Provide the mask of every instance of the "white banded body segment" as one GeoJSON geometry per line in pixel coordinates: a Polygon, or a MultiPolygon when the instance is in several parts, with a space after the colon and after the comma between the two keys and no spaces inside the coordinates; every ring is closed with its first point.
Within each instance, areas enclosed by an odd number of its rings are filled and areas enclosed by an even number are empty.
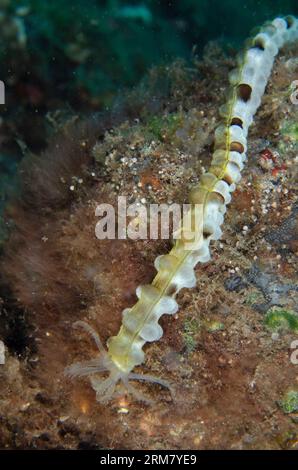
{"type": "MultiPolygon", "coordinates": [[[[127,381],[137,379],[151,381],[168,387],[167,383],[159,378],[132,373],[133,368],[144,362],[145,356],[143,349],[145,343],[159,340],[164,333],[158,321],[163,314],[174,315],[178,310],[176,296],[182,288],[192,288],[196,286],[195,266],[199,263],[207,263],[210,259],[210,241],[220,239],[226,206],[231,202],[231,195],[240,179],[247,152],[247,134],[255,113],[260,104],[278,50],[286,43],[298,41],[298,22],[295,17],[289,16],[284,18],[276,18],[270,23],[266,23],[255,37],[250,39],[246,51],[239,58],[239,67],[230,73],[229,78],[232,87],[229,101],[219,109],[224,122],[215,130],[214,151],[209,171],[201,176],[199,184],[192,189],[189,198],[191,205],[201,205],[201,220],[195,226],[198,236],[194,249],[189,249],[185,238],[177,239],[170,253],[156,257],[155,266],[157,273],[150,285],[139,286],[136,292],[138,299],[134,306],[123,311],[121,327],[117,335],[110,338],[107,343],[108,351],[105,353],[100,345],[101,359],[75,364],[68,369],[69,376],[91,375],[91,383],[96,393],[97,400],[105,402],[112,397],[116,385],[119,381],[139,399],[144,399],[127,381]],[[91,373],[109,371],[109,377],[100,381],[91,373]]],[[[96,332],[91,333],[98,346],[100,341],[96,332]]],[[[90,332],[91,328],[85,325],[85,329],[90,332]]]]}

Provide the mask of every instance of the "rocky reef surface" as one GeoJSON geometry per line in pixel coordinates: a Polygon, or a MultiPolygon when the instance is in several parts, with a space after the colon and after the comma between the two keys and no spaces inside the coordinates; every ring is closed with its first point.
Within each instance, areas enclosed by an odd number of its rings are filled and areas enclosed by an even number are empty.
{"type": "Polygon", "coordinates": [[[130,203],[186,202],[189,189],[209,166],[214,130],[220,120],[219,109],[228,88],[228,73],[234,68],[236,59],[225,55],[219,46],[210,43],[201,61],[194,58],[191,66],[178,61],[167,67],[156,67],[138,88],[128,93],[107,113],[82,122],[75,114],[65,120],[42,155],[29,155],[21,162],[19,193],[9,204],[5,213],[10,235],[2,244],[0,337],[5,346],[0,367],[0,444],[2,448],[96,449],[105,448],[138,449],[298,449],[298,365],[294,364],[292,344],[298,333],[297,293],[297,213],[298,106],[290,99],[298,71],[297,48],[285,48],[278,56],[260,109],[249,133],[248,161],[238,188],[228,208],[221,241],[212,244],[212,261],[197,267],[197,287],[179,294],[179,314],[161,319],[164,334],[161,340],[146,347],[146,362],[139,370],[161,377],[173,384],[174,397],[157,385],[135,384],[155,401],[149,406],[135,401],[129,396],[122,396],[107,405],[98,404],[88,381],[65,379],[64,368],[72,362],[92,357],[96,352],[93,344],[85,334],[71,328],[75,320],[86,320],[97,330],[103,342],[119,330],[122,309],[134,303],[136,286],[151,280],[154,274],[153,262],[157,255],[167,252],[170,246],[169,240],[98,240],[95,236],[95,208],[102,201],[116,205],[118,195],[127,196],[130,203]]]}

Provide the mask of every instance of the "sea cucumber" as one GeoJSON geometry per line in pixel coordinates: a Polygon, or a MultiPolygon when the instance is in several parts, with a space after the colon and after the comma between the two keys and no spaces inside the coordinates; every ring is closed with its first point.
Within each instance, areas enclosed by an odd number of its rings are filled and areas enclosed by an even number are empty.
{"type": "Polygon", "coordinates": [[[125,385],[126,390],[140,400],[149,401],[130,384],[129,380],[142,380],[154,382],[171,389],[167,382],[156,377],[132,373],[133,369],[144,362],[145,355],[143,349],[145,343],[159,340],[164,332],[158,322],[162,314],[176,314],[178,307],[175,297],[182,288],[192,288],[196,285],[195,267],[198,262],[204,263],[210,259],[209,245],[211,240],[218,240],[221,236],[221,227],[227,206],[231,200],[231,195],[241,178],[241,171],[246,160],[247,142],[247,134],[255,113],[260,104],[277,52],[284,44],[298,39],[298,20],[291,16],[283,18],[277,18],[263,26],[257,35],[250,40],[245,51],[239,60],[238,68],[230,74],[231,91],[230,98],[220,110],[223,122],[215,131],[214,151],[209,171],[201,176],[199,184],[192,189],[188,199],[191,205],[189,214],[191,222],[196,222],[194,240],[190,251],[189,241],[182,229],[182,237],[177,240],[169,253],[158,257],[155,261],[156,275],[150,285],[139,286],[136,292],[138,300],[134,306],[123,311],[122,325],[118,334],[107,341],[107,352],[103,346],[98,335],[86,322],[76,322],[75,326],[84,328],[94,339],[100,352],[99,356],[89,361],[74,364],[66,369],[66,374],[71,377],[80,376],[89,376],[98,401],[103,402],[109,401],[114,395],[118,381],[125,385]],[[107,379],[98,378],[98,373],[109,372],[107,379]],[[197,219],[197,207],[201,207],[201,216],[197,219]]]}

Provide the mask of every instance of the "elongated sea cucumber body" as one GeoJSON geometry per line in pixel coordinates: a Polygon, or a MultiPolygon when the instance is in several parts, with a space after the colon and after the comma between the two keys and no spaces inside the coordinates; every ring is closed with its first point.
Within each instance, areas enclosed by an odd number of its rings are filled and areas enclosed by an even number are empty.
{"type": "Polygon", "coordinates": [[[182,288],[192,288],[196,285],[195,267],[198,262],[204,263],[210,259],[209,245],[211,240],[218,240],[221,236],[221,229],[227,204],[231,201],[231,195],[241,178],[241,172],[246,158],[248,129],[259,106],[277,53],[284,44],[298,39],[298,20],[291,16],[284,18],[277,18],[270,23],[266,23],[249,43],[239,62],[239,67],[230,74],[231,92],[230,98],[220,111],[224,122],[216,129],[214,151],[209,171],[202,176],[198,185],[192,189],[189,198],[191,204],[190,219],[195,222],[195,241],[189,249],[189,241],[182,230],[182,237],[177,240],[169,253],[158,257],[155,261],[156,275],[151,284],[138,287],[136,292],[138,300],[134,306],[123,311],[122,325],[118,334],[110,338],[107,343],[108,351],[104,349],[96,332],[84,322],[76,323],[88,331],[96,342],[100,351],[100,356],[90,361],[71,365],[65,372],[70,376],[90,375],[92,385],[99,401],[107,401],[112,397],[117,382],[122,381],[129,392],[134,393],[138,399],[145,399],[127,382],[131,379],[149,380],[167,386],[165,381],[147,375],[133,374],[133,369],[144,362],[144,354],[143,347],[145,343],[159,340],[164,332],[158,322],[162,314],[174,314],[179,309],[175,297],[182,288]],[[99,379],[94,373],[109,371],[109,377],[104,380],[99,379]],[[197,207],[201,208],[198,219],[197,207]]]}

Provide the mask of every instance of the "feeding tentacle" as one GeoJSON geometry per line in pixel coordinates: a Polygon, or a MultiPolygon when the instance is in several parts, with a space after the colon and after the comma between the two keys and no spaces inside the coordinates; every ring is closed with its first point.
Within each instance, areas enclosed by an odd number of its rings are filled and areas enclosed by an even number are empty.
{"type": "Polygon", "coordinates": [[[132,395],[138,400],[151,405],[154,401],[145,396],[129,383],[129,380],[135,380],[146,381],[158,384],[170,390],[172,398],[173,396],[173,391],[169,383],[166,381],[150,375],[145,375],[133,373],[120,370],[112,360],[108,353],[104,348],[100,339],[96,331],[87,323],[83,321],[79,321],[74,324],[74,328],[81,327],[89,333],[94,340],[100,352],[99,356],[93,359],[81,362],[75,363],[65,369],[65,375],[71,378],[77,377],[90,376],[90,382],[96,394],[96,400],[102,403],[106,403],[114,397],[124,394],[127,392],[132,395]],[[94,374],[102,373],[107,371],[110,375],[106,378],[101,378],[94,374]]]}

